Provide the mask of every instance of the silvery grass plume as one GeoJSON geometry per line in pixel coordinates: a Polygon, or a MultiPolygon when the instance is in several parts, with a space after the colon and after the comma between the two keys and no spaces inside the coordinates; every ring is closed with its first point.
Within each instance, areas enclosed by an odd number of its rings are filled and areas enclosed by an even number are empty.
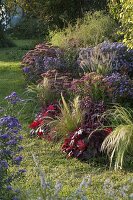
{"type": "Polygon", "coordinates": [[[47,182],[46,182],[44,173],[42,171],[39,167],[39,164],[34,154],[32,154],[33,160],[34,161],[39,173],[40,180],[42,189],[45,190],[46,190],[47,186],[47,182]]]}
{"type": "Polygon", "coordinates": [[[60,192],[62,188],[62,184],[58,181],[57,181],[54,186],[52,183],[47,182],[45,174],[40,168],[39,165],[39,163],[34,154],[32,154],[33,159],[38,170],[39,175],[40,179],[41,187],[42,190],[41,195],[43,197],[38,197],[38,200],[51,200],[62,199],[60,198],[59,197],[59,192],[60,192]]]}
{"type": "Polygon", "coordinates": [[[89,186],[91,186],[92,181],[91,176],[88,176],[84,177],[79,186],[74,193],[70,194],[70,196],[65,199],[67,200],[71,200],[76,199],[74,200],[78,199],[83,200],[88,200],[89,197],[88,196],[86,193],[87,190],[89,186]]]}
{"type": "Polygon", "coordinates": [[[54,97],[53,93],[51,93],[51,87],[50,83],[48,79],[44,77],[42,82],[36,85],[37,84],[32,84],[27,87],[27,93],[30,94],[34,94],[41,102],[42,103],[46,104],[46,103],[51,101],[55,98],[54,97]]]}
{"type": "Polygon", "coordinates": [[[60,181],[56,181],[56,183],[54,189],[55,189],[54,194],[57,198],[58,196],[58,195],[62,188],[62,185],[60,181]]]}

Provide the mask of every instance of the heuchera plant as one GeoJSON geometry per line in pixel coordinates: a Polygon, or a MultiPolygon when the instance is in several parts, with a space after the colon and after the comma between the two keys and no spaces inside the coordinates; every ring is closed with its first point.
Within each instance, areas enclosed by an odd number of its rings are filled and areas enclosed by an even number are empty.
{"type": "MultiPolygon", "coordinates": [[[[21,150],[23,150],[23,148],[20,144],[23,138],[20,134],[22,127],[19,121],[16,117],[8,115],[4,115],[4,111],[0,113],[3,114],[0,118],[0,199],[4,200],[11,199],[17,199],[18,191],[13,188],[12,183],[13,182],[18,178],[20,178],[23,173],[26,172],[25,170],[20,168],[20,164],[23,158],[20,154],[21,150]],[[13,172],[10,167],[14,168],[14,166],[17,166],[13,172]]],[[[11,104],[15,104],[21,100],[15,92],[14,91],[13,93],[5,98],[5,99],[9,100],[11,104]]]]}
{"type": "Polygon", "coordinates": [[[53,119],[58,113],[59,112],[59,108],[58,108],[57,104],[52,104],[50,105],[44,109],[37,115],[35,119],[29,126],[30,130],[31,129],[30,133],[32,134],[30,135],[35,135],[39,137],[39,138],[43,138],[49,140],[53,140],[55,137],[55,135],[53,135],[50,128],[48,124],[49,120],[53,119]]]}
{"type": "Polygon", "coordinates": [[[112,131],[112,128],[110,127],[102,129],[104,130],[99,130],[104,123],[104,121],[105,120],[101,119],[101,116],[105,110],[105,106],[104,106],[103,102],[97,103],[92,102],[89,98],[84,98],[81,103],[81,107],[86,111],[84,120],[82,125],[76,130],[72,133],[68,133],[68,135],[64,142],[62,146],[62,151],[66,153],[67,155],[67,157],[76,157],[80,159],[85,159],[85,160],[97,155],[101,153],[100,152],[101,145],[106,136],[112,131]]]}

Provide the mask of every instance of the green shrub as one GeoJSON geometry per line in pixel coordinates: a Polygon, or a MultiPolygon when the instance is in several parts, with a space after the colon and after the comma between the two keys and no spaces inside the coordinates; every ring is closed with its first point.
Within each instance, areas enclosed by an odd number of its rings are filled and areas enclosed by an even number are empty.
{"type": "Polygon", "coordinates": [[[133,48],[133,1],[131,0],[121,0],[117,1],[111,0],[109,2],[109,6],[110,12],[114,17],[114,18],[118,20],[120,24],[121,25],[119,29],[118,34],[123,36],[123,41],[129,48],[133,48]]]}
{"type": "Polygon", "coordinates": [[[35,18],[27,16],[25,17],[20,22],[20,23],[13,28],[9,29],[8,31],[11,36],[15,38],[22,39],[28,39],[41,38],[45,38],[48,33],[46,25],[44,22],[40,21],[35,18]]]}
{"type": "Polygon", "coordinates": [[[85,15],[83,19],[79,20],[78,18],[76,25],[74,26],[69,25],[66,29],[59,31],[50,33],[51,38],[51,42],[54,46],[55,45],[62,47],[74,46],[74,47],[95,45],[103,41],[108,38],[109,39],[111,39],[113,34],[116,27],[116,24],[114,20],[108,15],[101,11],[96,11],[98,12],[90,13],[90,12],[85,15]]]}
{"type": "Polygon", "coordinates": [[[16,45],[7,37],[5,32],[4,31],[0,29],[0,48],[7,47],[12,47],[16,45]]]}

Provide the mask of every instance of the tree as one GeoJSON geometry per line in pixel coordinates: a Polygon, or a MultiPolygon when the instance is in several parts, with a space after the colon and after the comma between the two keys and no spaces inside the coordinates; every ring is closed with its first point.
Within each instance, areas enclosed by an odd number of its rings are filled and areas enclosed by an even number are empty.
{"type": "Polygon", "coordinates": [[[6,37],[5,28],[6,23],[5,25],[6,21],[6,11],[5,7],[4,2],[3,0],[0,0],[0,48],[3,47],[7,47],[14,46],[13,42],[12,42],[6,37]]]}
{"type": "Polygon", "coordinates": [[[121,31],[120,29],[119,34],[122,34],[124,37],[123,41],[129,48],[133,48],[133,1],[131,0],[110,0],[109,6],[111,14],[113,14],[114,17],[120,22],[121,26],[121,31]]]}
{"type": "Polygon", "coordinates": [[[3,19],[4,15],[3,6],[2,0],[0,0],[0,46],[1,48],[4,44],[5,38],[3,27],[3,19]]]}
{"type": "Polygon", "coordinates": [[[78,18],[83,16],[83,12],[87,10],[93,9],[96,10],[101,9],[105,9],[105,8],[107,4],[107,0],[98,0],[100,1],[94,0],[15,0],[17,1],[11,0],[6,0],[9,9],[10,8],[15,8],[16,5],[18,5],[24,9],[25,11],[26,12],[42,20],[47,22],[49,25],[61,27],[68,24],[68,23],[73,21],[78,18]]]}

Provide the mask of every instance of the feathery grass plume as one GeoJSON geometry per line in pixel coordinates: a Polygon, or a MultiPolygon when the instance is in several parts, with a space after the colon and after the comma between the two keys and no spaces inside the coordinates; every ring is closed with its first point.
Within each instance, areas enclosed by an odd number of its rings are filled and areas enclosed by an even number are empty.
{"type": "Polygon", "coordinates": [[[33,84],[28,86],[27,91],[28,93],[35,94],[38,99],[39,99],[41,103],[46,104],[49,102],[51,102],[55,99],[55,95],[54,94],[52,90],[51,92],[51,89],[49,81],[47,78],[44,78],[43,81],[44,82],[42,82],[37,85],[33,84]]]}
{"type": "Polygon", "coordinates": [[[111,59],[111,57],[110,56],[108,52],[105,56],[102,52],[101,54],[101,50],[99,44],[98,46],[94,47],[93,51],[89,52],[91,53],[89,67],[88,65],[88,69],[90,72],[95,71],[100,74],[104,75],[108,74],[112,71],[111,60],[113,58],[113,54],[111,59]]]}
{"type": "Polygon", "coordinates": [[[54,125],[57,132],[60,136],[64,136],[69,133],[75,131],[80,125],[82,121],[84,112],[81,110],[80,105],[80,101],[79,96],[76,96],[73,100],[73,102],[71,102],[71,106],[68,104],[62,94],[61,93],[62,105],[60,105],[61,112],[60,116],[58,116],[56,120],[54,120],[52,124],[54,125]]]}
{"type": "Polygon", "coordinates": [[[115,158],[115,164],[114,169],[116,170],[123,167],[123,162],[125,154],[128,150],[132,151],[133,149],[132,145],[133,141],[133,111],[117,105],[115,105],[112,110],[110,110],[106,113],[106,117],[110,120],[112,124],[111,125],[114,129],[105,139],[103,142],[101,149],[102,151],[106,151],[110,158],[110,167],[112,164],[113,158],[115,158]]]}

